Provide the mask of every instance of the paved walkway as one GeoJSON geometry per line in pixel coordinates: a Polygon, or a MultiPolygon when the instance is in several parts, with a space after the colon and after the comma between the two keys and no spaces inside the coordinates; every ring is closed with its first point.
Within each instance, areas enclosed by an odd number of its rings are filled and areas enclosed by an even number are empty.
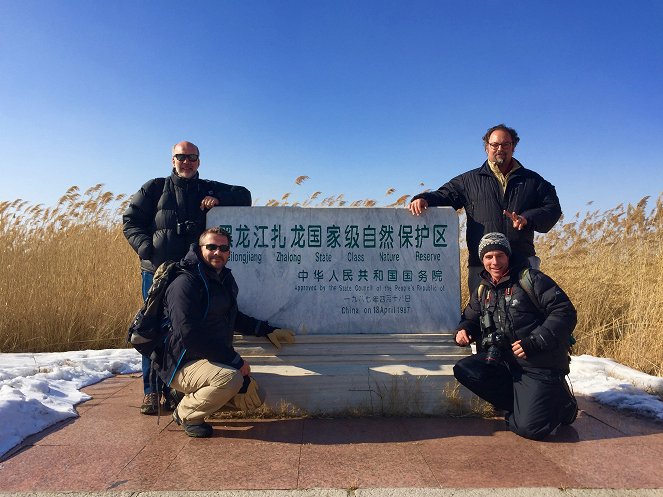
{"type": "MultiPolygon", "coordinates": [[[[524,488],[545,487],[551,495],[569,488],[663,489],[663,424],[621,414],[585,399],[579,399],[582,410],[573,426],[561,428],[545,442],[527,441],[505,430],[500,419],[397,418],[240,420],[214,420],[214,436],[209,439],[190,439],[171,420],[168,412],[157,427],[157,417],[140,416],[138,409],[142,397],[140,378],[120,375],[85,389],[94,398],[78,406],[80,417],[32,437],[0,463],[0,492],[93,492],[253,490],[283,489],[290,492],[250,492],[251,495],[398,495],[505,495],[501,492],[468,493],[469,489],[511,489],[510,495],[529,495],[524,488]],[[304,489],[332,489],[311,494],[304,489]],[[466,489],[451,494],[448,489],[466,489]]],[[[658,490],[645,495],[663,495],[658,490]]],[[[241,491],[231,495],[249,495],[241,491]]]]}

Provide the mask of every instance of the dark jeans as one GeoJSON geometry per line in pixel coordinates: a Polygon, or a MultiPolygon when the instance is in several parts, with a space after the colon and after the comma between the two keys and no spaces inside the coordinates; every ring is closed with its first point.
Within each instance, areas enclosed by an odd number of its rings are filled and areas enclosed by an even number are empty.
{"type": "Polygon", "coordinates": [[[458,381],[474,393],[499,409],[507,411],[505,418],[509,429],[519,435],[529,439],[540,440],[549,434],[576,409],[575,400],[568,389],[563,373],[556,370],[540,368],[523,369],[515,363],[508,366],[504,364],[495,365],[484,362],[485,352],[461,359],[454,367],[454,374],[458,381]]]}
{"type": "MultiPolygon", "coordinates": [[[[161,392],[167,394],[169,390],[155,372],[151,370],[151,362],[149,358],[142,356],[142,373],[144,392],[145,396],[150,393],[161,392]]],[[[153,282],[153,274],[142,270],[142,282],[141,286],[143,301],[147,299],[148,292],[153,282]]]]}

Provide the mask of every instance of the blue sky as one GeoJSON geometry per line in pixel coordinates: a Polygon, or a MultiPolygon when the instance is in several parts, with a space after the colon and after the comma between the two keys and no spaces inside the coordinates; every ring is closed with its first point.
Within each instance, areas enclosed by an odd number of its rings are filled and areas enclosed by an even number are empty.
{"type": "Polygon", "coordinates": [[[605,209],[663,191],[663,166],[659,149],[663,130],[663,1],[566,1],[313,1],[70,1],[0,0],[0,145],[6,154],[0,200],[22,199],[51,206],[72,184],[84,189],[99,182],[114,193],[134,193],[145,180],[170,173],[170,145],[185,138],[201,146],[201,177],[247,186],[260,205],[289,191],[301,201],[318,189],[326,196],[343,193],[348,200],[372,198],[385,205],[387,188],[397,189],[393,197],[438,187],[454,176],[479,165],[486,159],[480,138],[488,127],[501,122],[516,128],[522,138],[514,156],[556,185],[566,216],[571,216],[591,200],[594,208],[605,209]],[[293,181],[301,174],[312,179],[297,187],[293,181]]]}

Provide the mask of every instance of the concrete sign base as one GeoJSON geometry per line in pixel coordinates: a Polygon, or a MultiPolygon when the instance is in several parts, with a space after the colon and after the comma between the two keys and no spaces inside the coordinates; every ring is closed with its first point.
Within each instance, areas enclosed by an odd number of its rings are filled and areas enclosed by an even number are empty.
{"type": "Polygon", "coordinates": [[[358,335],[299,335],[296,344],[284,346],[276,355],[272,345],[264,338],[248,338],[236,337],[236,350],[251,364],[252,374],[266,392],[266,405],[277,415],[317,414],[322,415],[401,415],[446,414],[459,408],[468,409],[468,393],[464,388],[459,391],[452,370],[453,364],[468,354],[468,350],[455,346],[450,334],[362,334],[358,335]]]}

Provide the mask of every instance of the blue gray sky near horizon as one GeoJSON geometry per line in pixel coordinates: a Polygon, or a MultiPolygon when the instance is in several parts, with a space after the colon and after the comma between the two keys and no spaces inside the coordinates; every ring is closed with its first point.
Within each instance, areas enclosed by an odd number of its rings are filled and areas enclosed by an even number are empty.
{"type": "Polygon", "coordinates": [[[186,138],[201,147],[201,177],[249,187],[258,206],[289,192],[299,201],[320,190],[323,197],[343,194],[346,200],[373,199],[384,205],[398,197],[436,188],[464,171],[480,166],[485,158],[481,137],[488,127],[503,122],[517,129],[522,139],[514,157],[555,184],[566,216],[588,208],[603,210],[650,195],[655,198],[663,191],[662,156],[656,148],[663,132],[663,2],[639,0],[629,4],[613,1],[500,2],[400,1],[167,1],[0,0],[0,144],[8,156],[0,189],[0,200],[20,199],[52,206],[72,184],[84,189],[101,182],[110,192],[132,194],[149,178],[170,174],[170,146],[186,138]],[[295,186],[300,174],[311,178],[295,186]]]}

